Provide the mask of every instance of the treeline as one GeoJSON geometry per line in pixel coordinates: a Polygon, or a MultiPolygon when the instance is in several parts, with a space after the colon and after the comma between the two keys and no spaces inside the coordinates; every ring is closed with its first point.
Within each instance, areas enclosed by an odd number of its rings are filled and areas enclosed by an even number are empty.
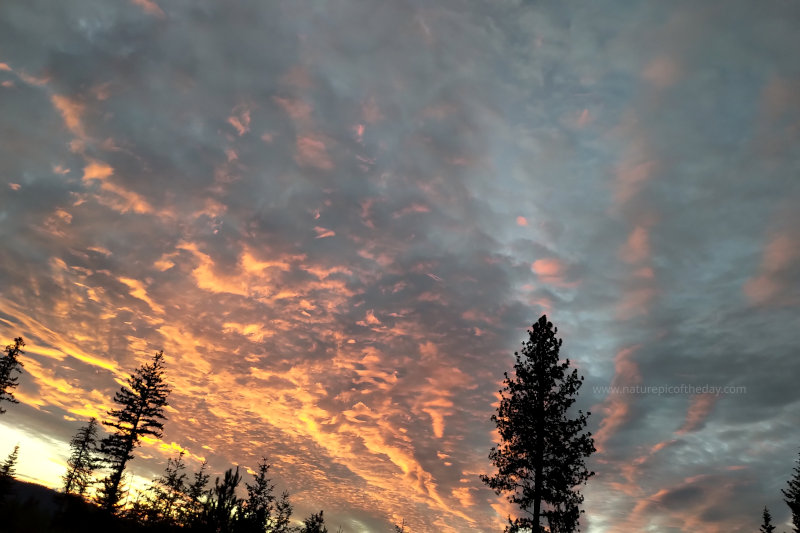
{"type": "MultiPolygon", "coordinates": [[[[124,481],[126,468],[144,437],[161,438],[171,389],[165,380],[164,355],[160,350],[152,359],[135,370],[114,396],[115,407],[107,412],[107,419],[101,422],[109,431],[102,437],[97,419],[91,418],[72,438],[58,506],[46,531],[74,531],[97,530],[218,533],[328,533],[323,510],[304,518],[301,525],[292,522],[293,508],[287,491],[278,494],[268,472],[272,466],[264,456],[250,480],[245,480],[238,466],[230,468],[211,485],[206,461],[194,472],[188,472],[183,452],[168,460],[163,474],[152,480],[147,489],[131,497],[124,481]]],[[[3,530],[38,531],[43,529],[29,529],[34,502],[11,502],[7,497],[11,491],[19,449],[18,444],[0,467],[0,514],[3,530]]],[[[0,360],[0,413],[5,413],[1,402],[18,403],[13,393],[23,366],[19,358],[25,345],[23,338],[16,338],[0,360]]],[[[393,527],[396,532],[407,532],[404,524],[393,527]]]]}

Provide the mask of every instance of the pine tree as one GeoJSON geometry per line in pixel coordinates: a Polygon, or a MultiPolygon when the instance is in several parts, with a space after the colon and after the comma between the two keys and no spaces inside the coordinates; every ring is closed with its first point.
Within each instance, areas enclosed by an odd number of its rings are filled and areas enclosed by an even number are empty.
{"type": "Polygon", "coordinates": [[[153,482],[144,504],[144,517],[151,522],[172,524],[177,523],[179,511],[187,504],[186,466],[183,460],[184,452],[180,452],[176,459],[168,459],[164,474],[156,478],[153,482]]]}
{"type": "Polygon", "coordinates": [[[14,479],[16,472],[16,465],[18,458],[19,446],[17,443],[4,462],[0,466],[0,501],[3,500],[10,490],[12,480],[14,479]]]}
{"type": "Polygon", "coordinates": [[[98,496],[98,503],[105,509],[112,512],[116,511],[122,498],[121,482],[126,465],[133,457],[133,451],[139,444],[142,436],[162,437],[163,421],[167,419],[164,413],[170,389],[164,380],[164,365],[163,352],[159,352],[154,355],[152,362],[142,365],[127,381],[127,386],[123,386],[114,396],[114,401],[122,407],[108,411],[111,420],[102,423],[114,429],[114,433],[101,440],[100,450],[106,464],[110,469],[110,474],[103,481],[98,496]]]}
{"type": "Polygon", "coordinates": [[[560,361],[558,354],[563,341],[556,337],[557,329],[543,316],[528,330],[529,338],[523,345],[522,353],[516,352],[515,375],[512,379],[506,372],[498,413],[492,416],[501,438],[501,444],[491,449],[489,457],[498,471],[496,475],[480,477],[496,494],[507,493],[507,499],[528,515],[509,521],[506,531],[513,532],[527,530],[537,533],[542,532],[541,518],[546,518],[552,533],[570,533],[577,530],[583,497],[577,487],[586,482],[594,473],[587,470],[584,459],[596,450],[589,432],[584,433],[589,413],[578,412],[572,419],[568,415],[583,380],[574,369],[570,372],[570,360],[560,361]]]}
{"type": "Polygon", "coordinates": [[[273,520],[275,509],[275,498],[274,493],[275,485],[271,483],[268,473],[271,466],[265,457],[258,463],[258,470],[254,475],[254,484],[246,484],[248,497],[244,504],[241,530],[248,533],[265,533],[273,520]]]}
{"type": "Polygon", "coordinates": [[[235,472],[232,468],[225,471],[222,483],[218,476],[206,505],[204,519],[206,530],[214,532],[232,532],[240,519],[240,512],[243,501],[236,495],[236,490],[242,479],[237,465],[235,472]]]}
{"type": "Polygon", "coordinates": [[[289,493],[285,490],[276,503],[276,511],[274,519],[269,530],[270,533],[290,533],[295,530],[290,526],[291,516],[293,512],[293,509],[289,500],[289,493]]]}
{"type": "Polygon", "coordinates": [[[763,512],[763,522],[759,530],[760,533],[773,533],[776,528],[772,523],[772,518],[769,512],[767,507],[765,505],[763,512]]]}
{"type": "Polygon", "coordinates": [[[3,401],[16,404],[20,402],[13,396],[13,389],[18,386],[18,376],[13,374],[20,373],[24,364],[17,358],[21,355],[25,353],[21,348],[26,345],[21,337],[14,338],[14,344],[6,346],[4,350],[5,355],[0,358],[0,414],[7,412],[1,405],[3,401]]]}
{"type": "Polygon", "coordinates": [[[304,520],[304,526],[300,533],[328,533],[327,526],[326,528],[324,521],[323,512],[322,510],[318,513],[312,513],[309,517],[304,520]]]}
{"type": "Polygon", "coordinates": [[[800,533],[800,457],[798,457],[797,464],[793,470],[793,476],[788,482],[788,488],[780,490],[784,496],[784,500],[791,510],[792,516],[792,522],[795,533],[800,533]]]}
{"type": "Polygon", "coordinates": [[[207,463],[205,460],[198,471],[194,474],[194,478],[191,484],[186,488],[186,501],[183,507],[179,508],[178,512],[179,516],[179,523],[184,527],[191,527],[201,522],[205,501],[208,495],[206,488],[210,476],[206,473],[207,463]]]}
{"type": "Polygon", "coordinates": [[[97,418],[91,418],[87,425],[82,427],[72,438],[70,442],[71,454],[67,461],[67,472],[63,478],[65,494],[73,494],[83,497],[91,481],[92,474],[98,465],[96,456],[97,448],[97,418]]]}

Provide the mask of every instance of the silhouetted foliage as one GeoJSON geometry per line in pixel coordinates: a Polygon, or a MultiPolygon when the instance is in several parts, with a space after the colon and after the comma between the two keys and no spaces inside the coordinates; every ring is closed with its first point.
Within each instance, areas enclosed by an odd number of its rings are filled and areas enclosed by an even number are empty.
{"type": "Polygon", "coordinates": [[[232,532],[240,517],[240,510],[244,501],[236,495],[236,490],[242,480],[238,465],[235,470],[231,468],[226,471],[222,481],[217,477],[204,511],[203,519],[205,531],[221,533],[232,532]]]}
{"type": "Polygon", "coordinates": [[[91,418],[87,425],[82,427],[72,438],[70,442],[71,454],[67,461],[67,473],[63,476],[64,486],[64,493],[83,496],[91,482],[91,477],[98,464],[96,455],[97,449],[97,422],[96,418],[91,418]]]}
{"type": "Polygon", "coordinates": [[[788,482],[788,488],[780,490],[784,496],[784,500],[790,509],[792,514],[792,522],[795,533],[800,533],[800,455],[793,470],[793,477],[788,482]]]}
{"type": "Polygon", "coordinates": [[[569,533],[577,530],[583,497],[577,487],[593,475],[585,466],[585,458],[595,451],[591,434],[584,431],[589,413],[579,412],[571,419],[568,412],[574,402],[583,380],[574,369],[570,372],[569,360],[559,361],[559,351],[563,340],[556,338],[557,329],[543,316],[528,330],[529,339],[525,341],[521,353],[516,351],[515,376],[511,379],[506,372],[498,413],[492,416],[501,437],[501,444],[491,449],[489,457],[499,473],[492,476],[481,476],[482,480],[498,494],[508,493],[507,498],[528,515],[509,521],[506,531],[514,532],[528,529],[536,533],[543,531],[540,518],[546,516],[551,533],[569,533]]]}
{"type": "Polygon", "coordinates": [[[191,484],[186,488],[186,500],[184,506],[179,509],[178,520],[181,526],[188,527],[198,524],[202,517],[204,509],[204,503],[203,499],[207,492],[206,487],[211,477],[206,472],[207,464],[204,460],[198,472],[194,473],[194,478],[191,484]]]}
{"type": "Polygon", "coordinates": [[[13,391],[18,385],[18,380],[19,376],[14,374],[20,373],[23,365],[18,356],[24,354],[21,348],[26,345],[21,337],[16,337],[13,345],[7,345],[4,349],[5,354],[0,359],[0,414],[7,412],[2,406],[2,402],[20,403],[13,395],[13,391]]]}
{"type": "Polygon", "coordinates": [[[326,528],[324,521],[323,512],[322,510],[318,513],[312,513],[308,518],[304,519],[304,525],[300,533],[328,533],[327,526],[326,528]]]}
{"type": "Polygon", "coordinates": [[[8,492],[16,473],[16,464],[18,459],[19,445],[15,445],[15,446],[4,462],[0,466],[0,502],[4,499],[8,492]]]}
{"type": "Polygon", "coordinates": [[[293,512],[292,506],[289,500],[289,495],[288,491],[284,491],[279,499],[277,500],[275,513],[270,527],[267,531],[270,533],[289,533],[293,530],[290,525],[291,516],[293,512]]]}
{"type": "Polygon", "coordinates": [[[127,386],[123,386],[114,396],[114,401],[123,407],[107,411],[112,420],[102,422],[116,431],[101,441],[100,450],[106,464],[110,469],[110,474],[102,482],[102,486],[98,494],[98,503],[107,511],[117,511],[122,495],[120,485],[126,464],[134,457],[132,453],[139,443],[142,436],[162,437],[163,422],[166,418],[164,411],[170,390],[164,380],[164,367],[163,352],[159,352],[154,355],[152,362],[142,365],[127,381],[127,386]]]}
{"type": "Polygon", "coordinates": [[[400,525],[394,524],[394,529],[395,533],[408,533],[406,531],[404,519],[403,519],[400,525]]]}
{"type": "Polygon", "coordinates": [[[762,524],[759,530],[760,533],[773,533],[776,528],[772,523],[772,518],[767,507],[765,506],[762,514],[763,520],[762,524]]]}
{"type": "Polygon", "coordinates": [[[186,467],[183,457],[184,453],[180,452],[177,458],[168,460],[164,474],[156,478],[150,487],[142,510],[146,521],[164,524],[178,524],[181,512],[188,502],[186,481],[187,475],[185,471],[186,467]]]}
{"type": "Polygon", "coordinates": [[[254,475],[254,482],[250,484],[246,483],[248,497],[243,506],[239,525],[237,530],[243,533],[284,533],[288,531],[292,508],[288,499],[288,493],[284,492],[279,501],[274,494],[275,486],[267,475],[271,466],[265,457],[258,463],[258,470],[254,475]]]}

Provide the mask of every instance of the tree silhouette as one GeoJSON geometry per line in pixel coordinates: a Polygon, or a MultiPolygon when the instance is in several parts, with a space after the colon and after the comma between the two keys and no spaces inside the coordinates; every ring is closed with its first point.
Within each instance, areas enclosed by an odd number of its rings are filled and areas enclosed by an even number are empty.
{"type": "Polygon", "coordinates": [[[178,511],[178,520],[181,525],[185,527],[190,527],[198,524],[202,518],[204,504],[203,497],[207,495],[206,487],[209,480],[209,474],[206,473],[207,463],[205,460],[201,466],[198,472],[195,472],[193,482],[186,488],[186,502],[178,511]]]}
{"type": "Polygon", "coordinates": [[[788,482],[788,488],[780,491],[783,493],[785,502],[790,508],[792,515],[792,522],[795,533],[800,532],[800,457],[798,457],[797,464],[794,468],[792,477],[788,482]]]}
{"type": "Polygon", "coordinates": [[[406,531],[404,519],[403,518],[400,525],[394,524],[394,529],[395,533],[407,533],[406,531]]]}
{"type": "Polygon", "coordinates": [[[289,500],[289,493],[285,490],[276,503],[276,512],[270,527],[271,528],[267,530],[271,533],[289,533],[293,531],[290,525],[291,515],[294,512],[289,500]]]}
{"type": "Polygon", "coordinates": [[[186,467],[183,457],[184,452],[180,452],[176,459],[168,459],[164,474],[156,478],[151,485],[143,510],[144,518],[151,522],[171,524],[177,523],[179,511],[187,504],[186,467]]]}
{"type": "Polygon", "coordinates": [[[14,478],[16,473],[16,465],[18,458],[19,446],[17,443],[4,462],[0,466],[0,501],[2,501],[10,490],[11,482],[14,478]]]}
{"type": "Polygon", "coordinates": [[[18,356],[25,353],[21,348],[26,345],[21,337],[16,337],[13,345],[7,345],[4,350],[5,355],[0,358],[0,414],[7,412],[1,405],[3,401],[11,403],[20,403],[13,395],[13,389],[18,386],[18,376],[14,373],[20,373],[23,366],[22,362],[18,360],[18,356]]]}
{"type": "Polygon", "coordinates": [[[512,379],[506,372],[498,413],[492,416],[501,438],[501,444],[491,449],[489,457],[498,471],[494,476],[481,475],[481,479],[498,494],[507,493],[508,501],[519,506],[527,515],[510,521],[505,531],[514,532],[527,529],[536,533],[543,531],[540,519],[546,517],[551,533],[569,533],[578,530],[579,506],[584,500],[577,487],[593,475],[585,466],[585,458],[596,450],[590,433],[584,432],[589,414],[578,411],[574,418],[570,418],[568,412],[583,381],[574,368],[570,373],[570,361],[559,361],[559,350],[563,341],[555,336],[557,331],[544,315],[528,331],[529,339],[525,341],[521,353],[516,351],[515,375],[512,379]]]}
{"type": "Polygon", "coordinates": [[[70,442],[71,454],[67,461],[67,473],[63,476],[64,486],[64,493],[77,495],[82,497],[91,481],[92,475],[97,466],[97,420],[93,417],[86,425],[79,429],[70,442]]]}
{"type": "Polygon", "coordinates": [[[241,531],[248,533],[264,533],[270,530],[275,512],[275,503],[276,499],[274,493],[275,486],[268,477],[268,473],[271,466],[267,461],[266,457],[262,457],[258,465],[258,470],[254,475],[254,484],[245,483],[248,497],[244,504],[241,531]]]}
{"type": "Polygon", "coordinates": [[[322,510],[318,513],[312,513],[308,518],[304,519],[304,525],[300,533],[328,533],[327,526],[326,528],[324,521],[323,512],[322,510]]]}
{"type": "Polygon", "coordinates": [[[123,386],[114,396],[114,401],[122,407],[107,411],[112,420],[102,422],[116,431],[101,441],[100,451],[111,472],[103,481],[103,485],[98,494],[98,503],[108,511],[116,511],[122,496],[120,485],[126,464],[134,457],[132,452],[139,444],[143,436],[162,437],[163,422],[166,418],[164,412],[170,390],[164,380],[164,367],[163,350],[154,355],[152,362],[144,364],[127,379],[127,386],[123,386]]]}
{"type": "Polygon", "coordinates": [[[235,472],[232,468],[225,471],[222,483],[217,476],[206,506],[204,514],[204,524],[207,531],[224,533],[233,531],[240,517],[240,511],[243,500],[236,495],[236,490],[242,479],[237,465],[235,472]]]}
{"type": "Polygon", "coordinates": [[[773,533],[776,528],[772,523],[772,518],[769,512],[767,507],[765,505],[763,512],[763,522],[759,530],[760,533],[773,533]]]}

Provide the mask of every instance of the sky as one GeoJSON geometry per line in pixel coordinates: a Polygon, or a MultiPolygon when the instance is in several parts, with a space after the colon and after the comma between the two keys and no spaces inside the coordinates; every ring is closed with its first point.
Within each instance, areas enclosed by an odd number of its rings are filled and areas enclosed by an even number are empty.
{"type": "Polygon", "coordinates": [[[9,0],[0,3],[0,339],[25,338],[24,370],[14,404],[0,418],[0,457],[20,442],[19,477],[58,486],[72,434],[92,416],[103,417],[124,377],[163,348],[172,392],[163,439],[145,442],[128,468],[140,485],[162,471],[167,459],[183,449],[192,471],[205,459],[216,476],[233,464],[252,469],[266,455],[279,488],[289,490],[298,518],[323,508],[329,525],[351,532],[385,531],[402,520],[415,532],[499,532],[512,508],[480,482],[496,435],[491,421],[501,380],[531,324],[546,313],[564,339],[562,351],[586,378],[577,406],[592,411],[589,423],[598,450],[588,462],[596,474],[585,488],[583,532],[752,532],[766,504],[781,525],[790,518],[781,496],[800,448],[800,357],[800,150],[800,4],[794,0],[741,1],[301,0],[74,0],[9,0]]]}

